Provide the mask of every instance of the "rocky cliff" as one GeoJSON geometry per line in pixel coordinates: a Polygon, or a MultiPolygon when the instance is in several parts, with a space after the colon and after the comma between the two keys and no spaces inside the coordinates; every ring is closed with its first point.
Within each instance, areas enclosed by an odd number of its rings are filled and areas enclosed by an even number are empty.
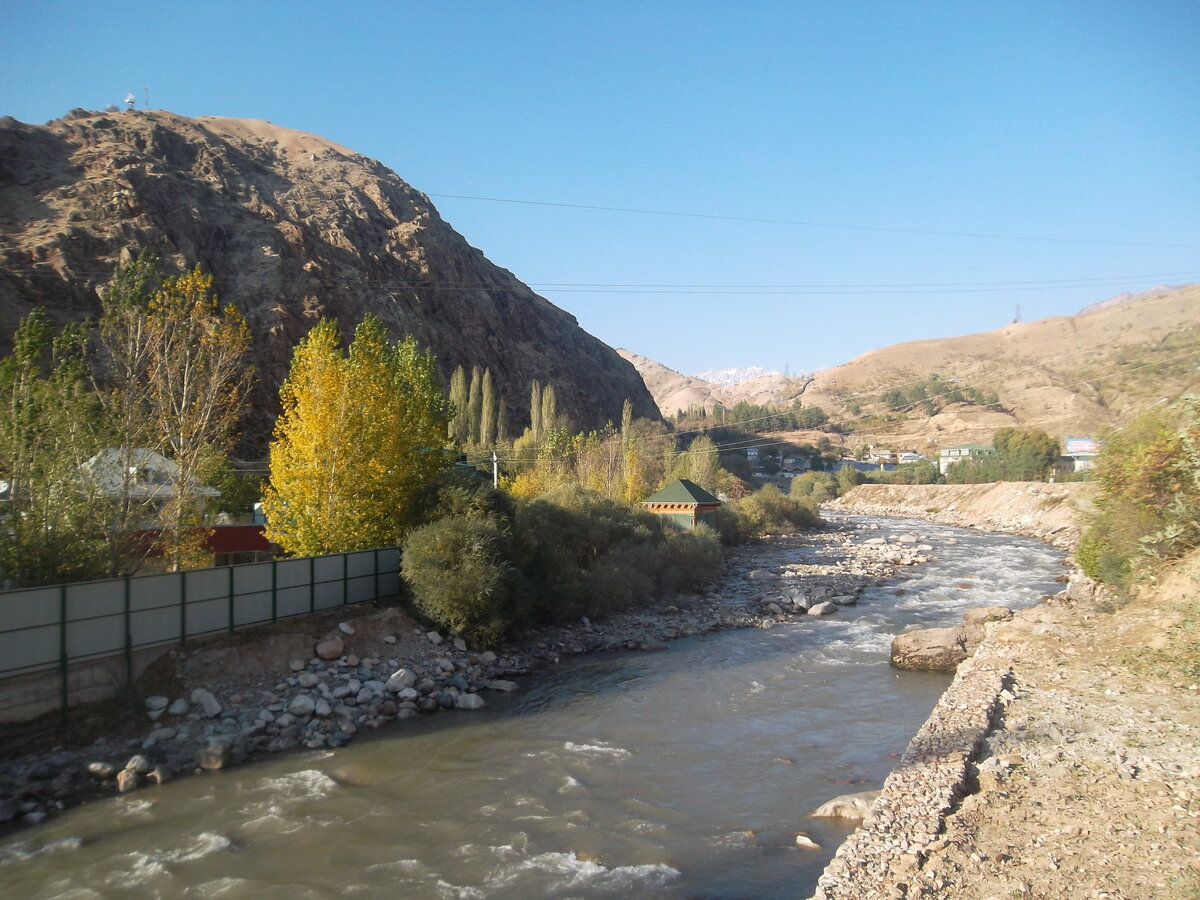
{"type": "Polygon", "coordinates": [[[620,420],[623,401],[629,397],[638,416],[657,419],[657,407],[635,369],[559,309],[487,259],[441,219],[428,199],[383,165],[322,138],[259,121],[211,117],[188,118],[157,110],[98,114],[79,110],[40,127],[0,118],[0,349],[4,349],[19,318],[38,305],[62,322],[98,311],[97,290],[110,279],[114,266],[149,248],[177,271],[198,263],[211,273],[221,300],[236,303],[251,323],[260,388],[246,426],[246,452],[261,453],[269,436],[279,385],[286,374],[293,346],[321,316],[336,316],[347,334],[368,311],[382,318],[396,338],[409,333],[435,352],[444,379],[459,365],[489,367],[509,407],[511,428],[527,423],[530,379],[555,385],[559,410],[568,413],[580,428],[620,420]]]}

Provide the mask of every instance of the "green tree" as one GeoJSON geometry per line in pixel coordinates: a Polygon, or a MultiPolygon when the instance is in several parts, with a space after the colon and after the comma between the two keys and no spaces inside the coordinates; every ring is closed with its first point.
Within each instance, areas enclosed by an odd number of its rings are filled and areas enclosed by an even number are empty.
{"type": "Polygon", "coordinates": [[[198,267],[191,271],[165,280],[149,303],[145,323],[148,350],[145,371],[147,407],[154,434],[174,466],[169,472],[170,490],[160,512],[160,543],[171,570],[204,564],[208,556],[204,546],[209,535],[202,522],[208,500],[199,490],[228,453],[253,375],[245,363],[251,340],[248,323],[232,305],[221,307],[212,291],[212,278],[198,267]]]}
{"type": "Polygon", "coordinates": [[[25,586],[100,577],[106,568],[107,555],[103,533],[110,514],[109,504],[96,483],[84,476],[82,466],[102,445],[101,422],[95,396],[87,389],[83,329],[70,325],[55,339],[45,314],[39,308],[22,320],[14,336],[12,354],[0,361],[0,549],[0,585],[25,586]]]}
{"type": "Polygon", "coordinates": [[[280,390],[281,410],[270,449],[270,479],[262,503],[268,521],[267,536],[290,554],[310,555],[399,544],[414,517],[414,501],[421,489],[444,465],[441,448],[448,422],[447,400],[436,380],[433,357],[411,337],[392,345],[381,321],[369,314],[357,328],[353,342],[344,351],[335,321],[323,320],[296,346],[288,378],[280,390]]]}

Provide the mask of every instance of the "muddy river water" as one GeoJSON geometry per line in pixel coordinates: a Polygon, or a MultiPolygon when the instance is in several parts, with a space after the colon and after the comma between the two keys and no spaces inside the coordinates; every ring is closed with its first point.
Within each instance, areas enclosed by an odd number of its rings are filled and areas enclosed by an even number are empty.
{"type": "MultiPolygon", "coordinates": [[[[335,751],[297,753],[89,804],[0,840],[0,894],[25,898],[155,897],[318,898],[332,897],[491,898],[572,897],[766,898],[807,896],[850,825],[807,816],[813,808],[836,794],[878,787],[949,681],[949,676],[897,672],[888,666],[889,639],[908,626],[954,625],[967,607],[986,605],[1025,606],[1058,589],[1062,553],[1035,541],[901,520],[872,520],[881,535],[916,532],[938,559],[864,592],[857,607],[842,608],[836,616],[678,640],[663,652],[582,657],[523,682],[519,693],[491,698],[485,710],[407,722],[335,751]],[[806,832],[821,849],[797,849],[796,833],[806,832]]],[[[781,564],[813,550],[781,550],[781,564]]]]}

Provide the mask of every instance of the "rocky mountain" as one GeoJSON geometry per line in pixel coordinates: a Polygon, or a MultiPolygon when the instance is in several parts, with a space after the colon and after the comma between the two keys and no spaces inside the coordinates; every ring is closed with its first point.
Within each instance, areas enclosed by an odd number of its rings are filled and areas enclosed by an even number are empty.
{"type": "Polygon", "coordinates": [[[23,314],[42,305],[60,322],[97,313],[97,290],[108,281],[116,265],[149,248],[177,272],[198,263],[211,273],[220,299],[236,304],[251,323],[260,388],[246,426],[245,453],[261,454],[271,431],[278,387],[286,374],[293,346],[321,316],[336,316],[347,335],[368,311],[382,318],[396,338],[410,333],[434,352],[445,381],[458,365],[490,368],[517,430],[528,421],[529,381],[555,385],[558,407],[583,428],[620,420],[623,401],[630,398],[636,416],[657,418],[657,408],[636,370],[564,312],[494,264],[443,221],[429,199],[382,164],[322,138],[259,121],[212,117],[188,118],[163,111],[76,112],[40,127],[0,118],[0,351],[23,314]]]}
{"type": "Polygon", "coordinates": [[[648,358],[624,349],[618,349],[618,353],[636,368],[653,396],[663,416],[671,416],[681,410],[685,411],[694,407],[702,407],[710,410],[718,406],[731,407],[742,401],[763,405],[789,401],[800,394],[808,380],[807,376],[803,378],[788,377],[778,373],[761,374],[726,385],[705,380],[697,376],[686,376],[648,358]]]}

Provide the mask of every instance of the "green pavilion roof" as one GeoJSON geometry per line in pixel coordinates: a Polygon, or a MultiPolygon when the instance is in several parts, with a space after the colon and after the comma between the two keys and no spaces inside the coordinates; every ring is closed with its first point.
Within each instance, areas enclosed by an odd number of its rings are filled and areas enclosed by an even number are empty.
{"type": "Polygon", "coordinates": [[[696,484],[686,479],[679,479],[669,484],[659,491],[642,502],[647,503],[721,503],[719,499],[696,484]]]}

